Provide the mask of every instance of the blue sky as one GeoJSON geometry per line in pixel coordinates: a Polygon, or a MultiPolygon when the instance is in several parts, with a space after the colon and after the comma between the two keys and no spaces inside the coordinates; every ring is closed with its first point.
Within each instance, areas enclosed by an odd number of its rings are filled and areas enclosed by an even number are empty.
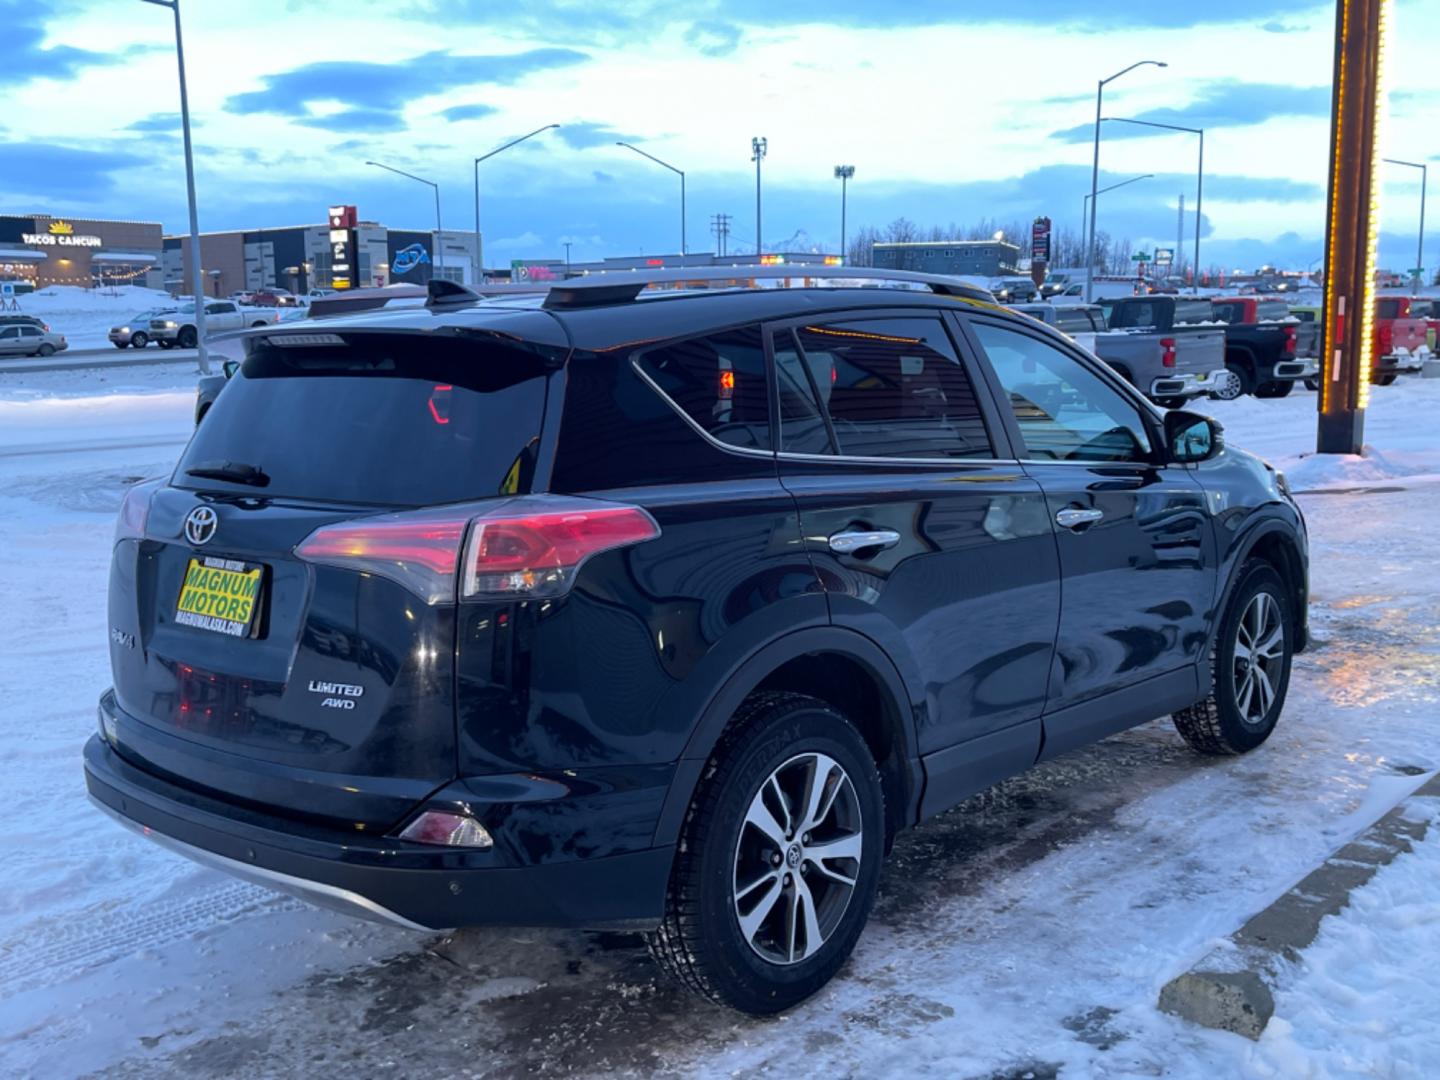
{"type": "MultiPolygon", "coordinates": [[[[614,142],[630,141],[687,171],[690,248],[707,248],[711,214],[733,215],[732,251],[754,241],[753,134],[766,136],[764,231],[767,247],[800,233],[829,250],[840,241],[838,163],[854,164],[849,223],[881,226],[901,214],[923,225],[1051,215],[1058,226],[1076,227],[1089,181],[1095,81],[1143,58],[1169,63],[1133,71],[1106,88],[1106,115],[1206,129],[1205,261],[1246,268],[1267,261],[1306,267],[1321,253],[1334,7],[1300,0],[1211,0],[1203,4],[1054,0],[907,0],[694,0],[690,3],[456,0],[183,0],[202,229],[317,223],[330,203],[356,202],[364,218],[423,229],[434,219],[430,190],[363,164],[376,159],[440,183],[446,227],[473,228],[472,158],[547,122],[562,126],[481,165],[481,219],[489,261],[561,255],[568,240],[575,258],[679,249],[678,180],[614,142]]],[[[0,0],[6,47],[0,70],[0,211],[155,220],[179,231],[186,213],[169,12],[137,0],[0,0]]],[[[1193,212],[1196,139],[1130,125],[1106,124],[1101,185],[1150,172],[1155,177],[1100,199],[1100,228],[1145,244],[1173,242],[1179,194],[1193,212]]],[[[1397,0],[1389,61],[1388,155],[1422,161],[1440,156],[1440,25],[1430,0],[1397,0]]],[[[1393,168],[1384,175],[1382,264],[1410,266],[1419,205],[1417,171],[1393,168]]],[[[1440,237],[1426,261],[1440,264],[1440,237]]]]}

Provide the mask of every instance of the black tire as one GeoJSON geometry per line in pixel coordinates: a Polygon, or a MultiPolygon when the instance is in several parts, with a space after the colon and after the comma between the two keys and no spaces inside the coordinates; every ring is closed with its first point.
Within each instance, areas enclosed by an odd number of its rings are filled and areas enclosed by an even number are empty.
{"type": "Polygon", "coordinates": [[[113,343],[117,349],[124,349],[127,347],[127,343],[117,342],[113,342],[113,343]]]}
{"type": "Polygon", "coordinates": [[[1112,364],[1111,366],[1114,372],[1132,386],[1136,385],[1133,375],[1126,365],[1120,364],[1112,364]]]}
{"type": "Polygon", "coordinates": [[[1229,371],[1239,382],[1235,384],[1236,388],[1233,392],[1212,395],[1222,400],[1234,400],[1254,393],[1256,384],[1253,375],[1247,366],[1227,360],[1226,367],[1229,371]]]}
{"type": "Polygon", "coordinates": [[[1396,373],[1389,373],[1378,376],[1372,380],[1375,384],[1382,386],[1388,386],[1393,385],[1398,377],[1396,373]]]}
{"type": "Polygon", "coordinates": [[[37,355],[42,358],[47,358],[53,356],[56,350],[54,346],[47,342],[40,345],[37,351],[37,355]]]}
{"type": "Polygon", "coordinates": [[[258,328],[263,327],[270,324],[262,320],[258,320],[251,323],[251,328],[258,328]]]}
{"type": "MultiPolygon", "coordinates": [[[[884,801],[880,778],[866,742],[846,718],[819,699],[795,693],[764,692],[744,701],[706,767],[684,823],[669,886],[663,923],[648,939],[651,954],[662,967],[690,990],[715,1002],[754,1015],[770,1015],[792,1007],[821,989],[846,962],[867,920],[878,882],[885,844],[884,801]],[[845,865],[855,880],[833,926],[813,955],[787,962],[762,956],[759,940],[770,919],[749,939],[742,930],[736,878],[742,863],[742,842],[764,841],[767,834],[746,825],[746,815],[771,778],[814,754],[826,755],[844,771],[853,792],[833,800],[853,807],[859,823],[861,858],[845,865]]],[[[815,865],[792,853],[803,846],[792,842],[783,857],[777,851],[758,862],[760,879],[775,875],[776,899],[768,887],[751,911],[764,907],[774,915],[795,917],[794,896],[823,896],[810,910],[823,914],[832,892],[812,893],[807,881],[821,889],[834,890],[829,876],[816,874],[815,865]],[[779,885],[790,869],[795,868],[794,885],[779,885]],[[783,860],[772,872],[765,863],[777,856],[783,860]]],[[[809,841],[798,831],[788,839],[809,841]]]]}
{"type": "Polygon", "coordinates": [[[177,346],[183,349],[188,349],[195,348],[198,342],[198,337],[196,328],[187,326],[181,328],[177,336],[177,346]]]}
{"type": "Polygon", "coordinates": [[[1320,388],[1320,380],[1316,377],[1309,377],[1304,379],[1304,384],[1307,390],[1318,392],[1320,388]]]}
{"type": "Polygon", "coordinates": [[[163,349],[168,350],[174,347],[174,342],[166,339],[157,339],[157,344],[163,349]]]}
{"type": "Polygon", "coordinates": [[[143,349],[148,345],[149,341],[148,336],[142,332],[137,332],[132,335],[130,343],[133,348],[138,349],[143,349]]]}
{"type": "Polygon", "coordinates": [[[1284,705],[1292,665],[1295,633],[1290,593],[1272,564],[1255,558],[1244,565],[1218,627],[1211,649],[1211,692],[1205,699],[1172,715],[1176,729],[1194,750],[1209,755],[1231,755],[1249,752],[1266,741],[1274,729],[1284,705]],[[1276,606],[1280,636],[1280,655],[1260,676],[1273,691],[1269,703],[1251,715],[1242,710],[1242,699],[1254,708],[1255,700],[1237,692],[1237,685],[1243,685],[1244,663],[1236,658],[1241,619],[1251,613],[1252,605],[1261,594],[1267,594],[1276,606]]]}
{"type": "Polygon", "coordinates": [[[1284,398],[1290,394],[1294,386],[1294,381],[1289,379],[1266,382],[1256,388],[1255,393],[1256,398],[1284,398]]]}
{"type": "Polygon", "coordinates": [[[1154,399],[1156,404],[1163,408],[1168,410],[1183,409],[1189,404],[1189,399],[1184,397],[1166,397],[1162,398],[1154,399]]]}

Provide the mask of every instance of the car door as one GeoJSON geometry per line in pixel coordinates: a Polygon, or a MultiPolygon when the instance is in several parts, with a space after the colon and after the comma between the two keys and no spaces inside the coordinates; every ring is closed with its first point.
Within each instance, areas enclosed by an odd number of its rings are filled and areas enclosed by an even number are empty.
{"type": "Polygon", "coordinates": [[[44,333],[36,327],[23,325],[18,328],[19,332],[19,340],[18,351],[23,354],[29,355],[37,352],[44,343],[44,333]]]}
{"type": "Polygon", "coordinates": [[[1019,325],[976,315],[965,320],[983,355],[996,397],[1007,404],[1006,422],[1026,472],[1041,484],[1052,520],[1062,575],[1060,627],[1044,727],[1046,757],[1192,703],[1196,695],[1198,664],[1203,658],[1217,585],[1215,539],[1207,498],[1191,467],[1162,465],[1157,417],[1107,371],[1061,341],[1019,325]]]}
{"type": "Polygon", "coordinates": [[[912,683],[925,687],[926,705],[916,730],[928,777],[922,812],[938,812],[972,792],[1033,763],[1039,748],[1041,714],[1059,613],[1058,561],[1043,492],[1015,463],[997,412],[962,359],[945,314],[922,308],[842,314],[774,325],[770,337],[779,421],[777,457],[782,481],[796,499],[806,546],[827,594],[832,623],[863,633],[881,645],[912,683]]]}
{"type": "Polygon", "coordinates": [[[11,326],[0,328],[0,355],[14,355],[19,353],[21,347],[20,336],[20,326],[11,326]]]}
{"type": "Polygon", "coordinates": [[[238,308],[234,303],[221,301],[212,303],[206,305],[207,331],[213,332],[240,328],[242,323],[238,308]]]}

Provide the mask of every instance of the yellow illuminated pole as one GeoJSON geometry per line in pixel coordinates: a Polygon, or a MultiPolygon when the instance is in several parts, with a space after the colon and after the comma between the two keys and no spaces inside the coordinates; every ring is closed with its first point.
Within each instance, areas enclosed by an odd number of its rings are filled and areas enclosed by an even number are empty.
{"type": "Polygon", "coordinates": [[[1375,271],[1378,220],[1379,170],[1383,157],[1381,141],[1385,104],[1383,79],[1385,41],[1391,0],[1338,0],[1332,115],[1332,131],[1327,226],[1321,392],[1318,397],[1317,453],[1360,453],[1363,449],[1365,412],[1370,386],[1375,310],[1375,271]]]}

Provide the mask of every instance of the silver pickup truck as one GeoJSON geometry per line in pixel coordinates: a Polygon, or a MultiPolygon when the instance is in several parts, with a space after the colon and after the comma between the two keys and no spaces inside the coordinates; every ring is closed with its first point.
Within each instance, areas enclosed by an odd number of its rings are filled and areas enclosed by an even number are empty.
{"type": "Polygon", "coordinates": [[[1015,305],[1015,309],[1050,325],[1076,340],[1077,344],[1099,357],[1156,403],[1168,408],[1181,407],[1188,399],[1211,393],[1224,386],[1231,377],[1225,366],[1225,336],[1224,327],[1186,327],[1176,333],[1139,329],[1108,330],[1104,311],[1099,305],[1038,304],[1015,305]]]}

